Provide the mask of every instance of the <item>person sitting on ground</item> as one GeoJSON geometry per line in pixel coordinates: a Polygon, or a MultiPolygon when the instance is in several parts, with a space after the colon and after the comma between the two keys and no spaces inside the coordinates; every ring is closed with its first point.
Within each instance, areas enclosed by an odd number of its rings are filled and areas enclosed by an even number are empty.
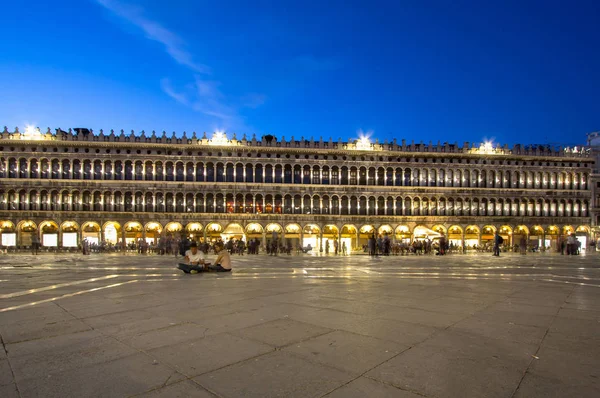
{"type": "Polygon", "coordinates": [[[190,243],[190,249],[186,251],[184,259],[185,263],[179,263],[178,268],[182,270],[186,273],[189,273],[194,270],[199,273],[206,263],[204,256],[202,252],[198,250],[197,244],[195,241],[190,243]]]}
{"type": "MultiPolygon", "coordinates": [[[[217,253],[217,258],[215,261],[214,266],[204,260],[204,258],[201,254],[201,260],[194,264],[194,257],[190,257],[190,264],[180,263],[177,267],[186,273],[195,273],[212,271],[219,272],[227,272],[231,271],[231,258],[229,252],[225,249],[225,245],[221,242],[216,242],[214,248],[217,253]]],[[[193,250],[193,246],[189,251],[193,250]]],[[[188,258],[187,254],[185,258],[188,258]]]]}
{"type": "Polygon", "coordinates": [[[215,246],[215,250],[217,253],[217,258],[213,266],[209,264],[206,268],[211,271],[222,272],[227,272],[231,271],[231,258],[229,252],[225,250],[224,246],[222,242],[218,242],[215,246]]]}

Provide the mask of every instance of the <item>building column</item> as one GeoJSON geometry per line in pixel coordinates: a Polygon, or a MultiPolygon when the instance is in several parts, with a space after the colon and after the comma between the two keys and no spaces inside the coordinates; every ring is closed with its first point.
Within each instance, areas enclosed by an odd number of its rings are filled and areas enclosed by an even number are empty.
{"type": "Polygon", "coordinates": [[[126,234],[124,224],[121,228],[121,243],[123,250],[122,249],[122,254],[125,254],[127,250],[126,239],[126,234]]]}
{"type": "Polygon", "coordinates": [[[324,228],[320,227],[319,240],[319,252],[322,253],[323,251],[323,229],[324,228]]]}

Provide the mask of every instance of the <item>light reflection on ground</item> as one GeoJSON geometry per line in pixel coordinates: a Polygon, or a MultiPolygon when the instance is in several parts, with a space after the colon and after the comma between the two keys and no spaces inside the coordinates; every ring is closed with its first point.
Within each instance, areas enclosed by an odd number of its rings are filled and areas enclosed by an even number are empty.
{"type": "Polygon", "coordinates": [[[230,274],[213,273],[193,275],[185,275],[175,269],[176,258],[163,256],[101,255],[82,256],[78,254],[61,255],[7,255],[0,257],[1,292],[0,299],[0,312],[7,311],[105,289],[120,287],[127,283],[139,282],[168,283],[186,278],[194,279],[197,283],[216,282],[223,279],[261,279],[306,278],[312,280],[368,280],[382,278],[422,279],[526,281],[530,280],[600,287],[600,268],[597,264],[597,256],[564,256],[548,254],[536,254],[527,256],[507,255],[496,259],[486,254],[470,255],[386,257],[350,256],[345,257],[283,256],[271,257],[266,255],[234,257],[234,271],[230,274]],[[56,296],[37,300],[39,294],[56,291],[56,296]],[[14,305],[6,305],[6,299],[20,298],[24,301],[14,305]],[[22,285],[30,285],[23,291],[22,285]],[[89,288],[95,282],[98,286],[89,288]]]}

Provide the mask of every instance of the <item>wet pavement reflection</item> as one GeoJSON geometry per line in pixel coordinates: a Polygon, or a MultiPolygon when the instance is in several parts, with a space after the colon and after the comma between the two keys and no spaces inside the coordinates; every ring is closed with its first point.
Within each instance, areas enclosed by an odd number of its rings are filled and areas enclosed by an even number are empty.
{"type": "Polygon", "coordinates": [[[77,254],[50,254],[35,256],[19,254],[0,256],[0,312],[7,311],[105,289],[117,288],[126,283],[171,282],[193,277],[200,283],[230,279],[279,279],[300,278],[329,281],[339,279],[359,280],[363,281],[394,278],[407,279],[533,281],[600,287],[600,255],[595,253],[579,256],[565,256],[549,254],[511,255],[496,257],[484,254],[435,256],[386,256],[372,257],[361,255],[346,256],[284,255],[276,256],[258,255],[234,256],[234,271],[229,274],[210,273],[193,275],[185,275],[175,268],[178,259],[172,256],[119,254],[96,254],[88,256],[77,254]],[[35,300],[41,294],[55,291],[57,295],[41,300],[35,300]],[[6,305],[6,299],[17,299],[19,304],[6,305]]]}

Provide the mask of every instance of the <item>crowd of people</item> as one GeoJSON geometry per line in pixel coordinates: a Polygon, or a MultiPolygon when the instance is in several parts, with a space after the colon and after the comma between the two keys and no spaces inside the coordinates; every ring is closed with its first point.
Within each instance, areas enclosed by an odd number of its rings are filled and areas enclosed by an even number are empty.
{"type": "MultiPolygon", "coordinates": [[[[482,252],[491,252],[497,256],[502,252],[512,252],[524,254],[529,252],[550,251],[550,247],[538,246],[536,241],[529,241],[523,236],[513,244],[507,244],[497,232],[492,240],[476,245],[458,245],[453,242],[449,242],[444,235],[434,238],[415,239],[411,241],[392,241],[388,235],[371,235],[366,243],[362,247],[362,251],[372,256],[406,255],[410,254],[421,255],[435,254],[442,255],[453,253],[482,252]]],[[[242,239],[232,238],[228,239],[224,242],[220,240],[210,242],[202,239],[197,244],[200,251],[207,253],[216,250],[216,243],[222,243],[225,250],[232,255],[256,255],[262,252],[272,256],[280,254],[290,255],[294,252],[298,254],[316,251],[322,254],[348,255],[348,248],[344,240],[341,244],[336,240],[325,240],[322,248],[314,248],[309,244],[305,247],[299,245],[293,246],[290,240],[283,240],[275,238],[268,239],[264,245],[259,238],[248,239],[248,243],[242,239]]],[[[141,238],[127,243],[120,242],[115,244],[102,241],[98,243],[84,239],[79,248],[83,254],[122,252],[131,252],[141,254],[152,254],[182,256],[189,250],[192,242],[187,236],[167,235],[159,238],[155,243],[147,241],[141,238]]],[[[555,251],[568,255],[577,255],[581,253],[582,244],[573,233],[566,237],[558,239],[555,251]]],[[[37,254],[41,246],[39,242],[34,239],[31,246],[32,254],[37,254]]],[[[591,247],[595,250],[595,245],[592,241],[591,247]]]]}

